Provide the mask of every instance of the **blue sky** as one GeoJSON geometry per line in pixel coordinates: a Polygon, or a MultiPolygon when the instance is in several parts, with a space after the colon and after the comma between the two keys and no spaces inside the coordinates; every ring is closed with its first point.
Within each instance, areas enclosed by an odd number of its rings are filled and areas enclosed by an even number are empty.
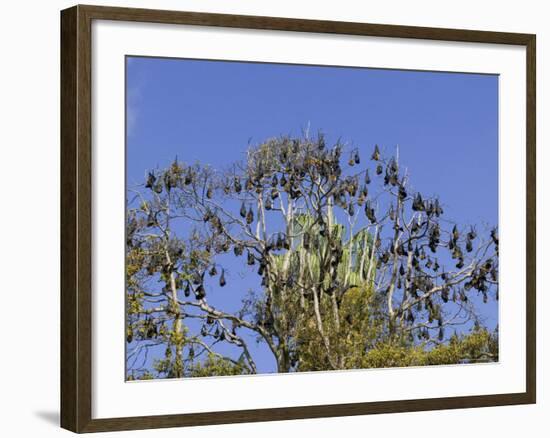
{"type": "MultiPolygon", "coordinates": [[[[142,182],[147,169],[166,166],[177,156],[181,161],[207,163],[215,167],[224,167],[243,158],[248,143],[257,143],[267,138],[285,134],[300,135],[308,126],[311,134],[321,130],[326,134],[329,143],[340,138],[367,158],[376,142],[391,155],[399,144],[400,164],[408,169],[413,188],[427,195],[439,195],[445,208],[445,217],[461,224],[498,225],[498,76],[487,75],[353,68],[129,57],[127,63],[127,183],[131,185],[142,182]]],[[[489,327],[497,324],[497,304],[491,301],[483,308],[489,327]]],[[[260,352],[259,370],[272,371],[273,364],[266,352],[260,352]]],[[[236,304],[234,297],[227,297],[228,291],[224,290],[224,297],[217,297],[220,304],[236,304]]],[[[240,278],[230,267],[230,271],[234,287],[240,278]]],[[[211,296],[215,301],[218,292],[214,290],[211,296]]]]}

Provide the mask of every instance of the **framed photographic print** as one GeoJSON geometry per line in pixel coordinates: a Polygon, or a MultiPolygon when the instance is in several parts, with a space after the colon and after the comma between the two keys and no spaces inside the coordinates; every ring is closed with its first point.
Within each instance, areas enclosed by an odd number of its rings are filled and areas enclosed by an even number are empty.
{"type": "Polygon", "coordinates": [[[535,403],[535,35],[524,34],[88,6],[76,6],[61,12],[62,283],[61,298],[61,420],[63,428],[78,432],[152,428],[535,403]]]}

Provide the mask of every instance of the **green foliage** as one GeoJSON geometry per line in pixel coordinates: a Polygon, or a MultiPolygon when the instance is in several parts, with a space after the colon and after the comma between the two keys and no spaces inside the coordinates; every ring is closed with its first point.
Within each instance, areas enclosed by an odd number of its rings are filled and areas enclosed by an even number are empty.
{"type": "Polygon", "coordinates": [[[498,361],[498,332],[490,333],[479,325],[471,295],[477,291],[485,304],[491,295],[498,299],[498,235],[496,229],[483,241],[473,227],[463,228],[439,219],[443,212],[438,199],[409,191],[407,174],[400,173],[397,157],[385,159],[377,145],[371,158],[376,169],[357,169],[361,162],[358,148],[350,151],[349,159],[342,160],[343,146],[339,142],[329,149],[322,134],[315,138],[274,138],[248,149],[246,160],[221,173],[201,164],[187,165],[176,160],[168,168],[149,171],[143,189],[135,190],[127,210],[126,282],[127,286],[126,339],[129,345],[128,363],[152,346],[165,353],[145,371],[139,362],[128,378],[137,379],[247,374],[257,372],[247,344],[252,333],[271,350],[280,372],[432,365],[498,361]],[[244,298],[242,308],[216,308],[208,300],[213,283],[225,288],[223,293],[232,293],[231,275],[221,263],[231,254],[240,259],[250,275],[256,275],[259,287],[244,298]],[[445,329],[475,321],[474,331],[445,339],[445,329]],[[218,348],[228,343],[237,359],[220,355],[218,348]]]}
{"type": "Polygon", "coordinates": [[[129,375],[127,379],[128,381],[141,380],[152,380],[155,378],[153,374],[151,372],[147,371],[143,371],[143,372],[136,374],[138,375],[134,374],[129,375]]]}
{"type": "MultiPolygon", "coordinates": [[[[368,287],[354,287],[347,291],[343,298],[338,311],[340,322],[338,329],[330,300],[322,296],[320,306],[325,326],[325,331],[330,343],[332,355],[341,359],[339,363],[339,369],[352,369],[359,368],[362,357],[369,346],[375,345],[383,330],[383,322],[379,317],[378,303],[372,289],[368,287]]],[[[307,319],[300,327],[296,335],[297,343],[298,371],[328,370],[333,368],[326,355],[323,341],[319,333],[315,316],[311,310],[307,319]]]]}
{"type": "Polygon", "coordinates": [[[191,377],[201,377],[220,376],[239,375],[248,374],[249,372],[248,368],[241,362],[236,363],[213,354],[209,354],[203,362],[197,362],[190,366],[188,375],[191,377]]]}
{"type": "Polygon", "coordinates": [[[337,223],[333,215],[330,219],[331,226],[325,232],[311,215],[303,214],[296,217],[293,223],[293,233],[301,239],[284,254],[269,256],[269,284],[266,289],[270,305],[269,311],[278,332],[290,339],[284,353],[288,355],[288,365],[291,370],[316,370],[333,369],[336,362],[340,368],[354,367],[356,352],[364,349],[366,344],[374,342],[380,330],[380,319],[376,309],[377,299],[373,293],[372,266],[375,262],[369,256],[373,240],[364,228],[346,240],[344,236],[345,228],[337,223]],[[340,249],[337,258],[331,259],[331,249],[334,245],[340,249]],[[320,323],[323,328],[323,334],[319,331],[320,323]]]}
{"type": "Polygon", "coordinates": [[[498,361],[498,354],[494,346],[498,344],[498,333],[491,333],[485,329],[481,329],[468,334],[459,336],[454,334],[448,343],[439,344],[432,348],[426,346],[395,342],[386,342],[377,344],[374,348],[364,353],[359,364],[359,368],[376,368],[439,365],[498,361]]]}

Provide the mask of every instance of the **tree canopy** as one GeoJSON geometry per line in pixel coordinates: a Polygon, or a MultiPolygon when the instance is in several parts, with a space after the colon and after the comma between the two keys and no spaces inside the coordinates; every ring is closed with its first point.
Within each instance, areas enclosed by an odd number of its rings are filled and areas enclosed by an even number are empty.
{"type": "Polygon", "coordinates": [[[498,331],[485,328],[478,307],[498,298],[498,228],[481,230],[474,224],[458,224],[444,218],[444,204],[437,198],[412,191],[408,174],[396,156],[385,157],[377,144],[367,158],[356,148],[348,150],[339,142],[329,148],[322,133],[314,138],[278,137],[249,148],[245,161],[219,170],[200,163],[189,164],[177,159],[166,168],[149,170],[142,185],[128,188],[126,235],[127,351],[127,374],[130,379],[245,374],[259,373],[250,345],[251,338],[266,345],[274,358],[277,372],[289,372],[498,361],[498,331]],[[238,258],[246,268],[243,274],[258,279],[254,291],[244,291],[231,285],[235,275],[227,270],[228,257],[238,258]],[[226,308],[211,304],[210,295],[214,288],[232,296],[235,304],[226,308]],[[164,355],[147,366],[148,350],[164,348],[164,355]]]}

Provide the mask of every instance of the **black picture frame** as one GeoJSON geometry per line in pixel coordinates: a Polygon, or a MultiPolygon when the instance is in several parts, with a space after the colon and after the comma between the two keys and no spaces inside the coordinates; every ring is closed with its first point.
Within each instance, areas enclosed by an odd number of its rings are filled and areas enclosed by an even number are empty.
{"type": "Polygon", "coordinates": [[[536,403],[536,157],[535,146],[536,78],[535,74],[536,35],[526,34],[313,20],[106,7],[77,5],[61,12],[61,427],[76,432],[91,432],[297,419],[507,405],[536,403]],[[527,206],[525,214],[527,222],[526,249],[526,392],[518,393],[373,402],[169,415],[92,419],[92,231],[91,80],[92,63],[91,48],[92,20],[107,20],[286,31],[484,43],[525,46],[526,50],[526,98],[527,206]]]}

